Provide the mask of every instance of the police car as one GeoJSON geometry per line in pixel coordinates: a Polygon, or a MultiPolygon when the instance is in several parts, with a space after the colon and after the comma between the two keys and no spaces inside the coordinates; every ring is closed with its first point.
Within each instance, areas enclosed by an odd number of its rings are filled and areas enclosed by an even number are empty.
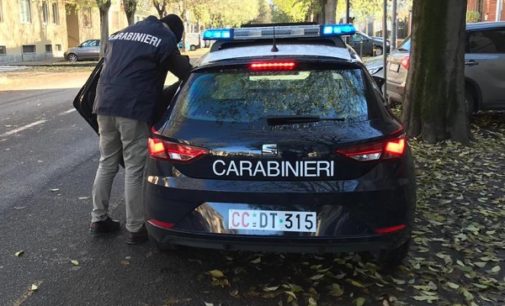
{"type": "Polygon", "coordinates": [[[351,25],[292,24],[206,30],[203,39],[215,41],[210,51],[179,90],[162,120],[155,125],[148,143],[149,155],[145,170],[144,201],[148,232],[160,248],[167,248],[176,245],[234,250],[309,252],[373,251],[383,264],[394,265],[400,263],[408,251],[415,207],[415,181],[413,161],[403,127],[384,106],[380,92],[362,63],[344,43],[341,36],[354,34],[355,30],[351,25]]]}

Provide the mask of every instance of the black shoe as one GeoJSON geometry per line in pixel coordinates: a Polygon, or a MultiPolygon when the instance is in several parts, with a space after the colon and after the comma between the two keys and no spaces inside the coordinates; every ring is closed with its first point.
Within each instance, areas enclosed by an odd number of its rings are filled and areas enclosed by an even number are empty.
{"type": "Polygon", "coordinates": [[[92,222],[90,226],[90,233],[94,235],[98,235],[103,234],[116,232],[120,230],[120,222],[116,220],[112,220],[109,216],[106,220],[96,222],[92,222]]]}
{"type": "Polygon", "coordinates": [[[140,244],[145,242],[148,241],[148,236],[147,231],[145,225],[143,225],[139,231],[135,232],[128,232],[127,244],[132,245],[140,244]]]}

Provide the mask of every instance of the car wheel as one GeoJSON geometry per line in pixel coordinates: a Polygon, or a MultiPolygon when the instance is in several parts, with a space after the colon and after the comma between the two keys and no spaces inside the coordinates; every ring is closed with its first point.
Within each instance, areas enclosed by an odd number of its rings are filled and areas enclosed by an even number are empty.
{"type": "Polygon", "coordinates": [[[375,56],[379,56],[383,54],[383,48],[378,46],[374,46],[374,50],[373,51],[375,55],[375,56]]]}
{"type": "Polygon", "coordinates": [[[68,60],[71,62],[77,62],[78,60],[78,58],[76,54],[70,53],[68,56],[68,60]]]}
{"type": "Polygon", "coordinates": [[[383,250],[379,251],[377,257],[377,261],[380,266],[385,269],[393,269],[401,265],[403,261],[408,254],[411,241],[410,236],[407,241],[401,245],[393,249],[383,250]]]}
{"type": "Polygon", "coordinates": [[[190,47],[190,51],[195,51],[197,49],[195,45],[191,45],[190,47]]]}
{"type": "Polygon", "coordinates": [[[469,118],[476,112],[475,98],[471,90],[467,88],[465,91],[465,101],[467,109],[467,114],[469,118]]]}

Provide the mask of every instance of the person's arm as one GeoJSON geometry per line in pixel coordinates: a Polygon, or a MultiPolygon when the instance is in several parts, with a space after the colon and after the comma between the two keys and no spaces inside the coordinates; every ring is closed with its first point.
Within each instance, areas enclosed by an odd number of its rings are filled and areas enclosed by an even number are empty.
{"type": "Polygon", "coordinates": [[[184,82],[188,79],[192,69],[193,68],[190,63],[188,56],[182,56],[177,48],[175,51],[174,51],[164,59],[163,67],[167,70],[174,74],[180,80],[184,82]]]}

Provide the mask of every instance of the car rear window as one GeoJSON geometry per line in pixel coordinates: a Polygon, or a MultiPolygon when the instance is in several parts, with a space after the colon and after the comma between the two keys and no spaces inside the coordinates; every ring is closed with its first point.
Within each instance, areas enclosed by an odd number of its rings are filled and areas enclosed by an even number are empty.
{"type": "Polygon", "coordinates": [[[179,96],[176,108],[172,114],[176,116],[196,120],[224,122],[249,123],[267,118],[285,116],[314,116],[325,119],[354,120],[367,120],[373,115],[369,104],[376,103],[375,95],[371,92],[366,76],[360,68],[345,69],[313,70],[265,72],[239,71],[226,71],[194,73],[188,84],[179,96]]]}

